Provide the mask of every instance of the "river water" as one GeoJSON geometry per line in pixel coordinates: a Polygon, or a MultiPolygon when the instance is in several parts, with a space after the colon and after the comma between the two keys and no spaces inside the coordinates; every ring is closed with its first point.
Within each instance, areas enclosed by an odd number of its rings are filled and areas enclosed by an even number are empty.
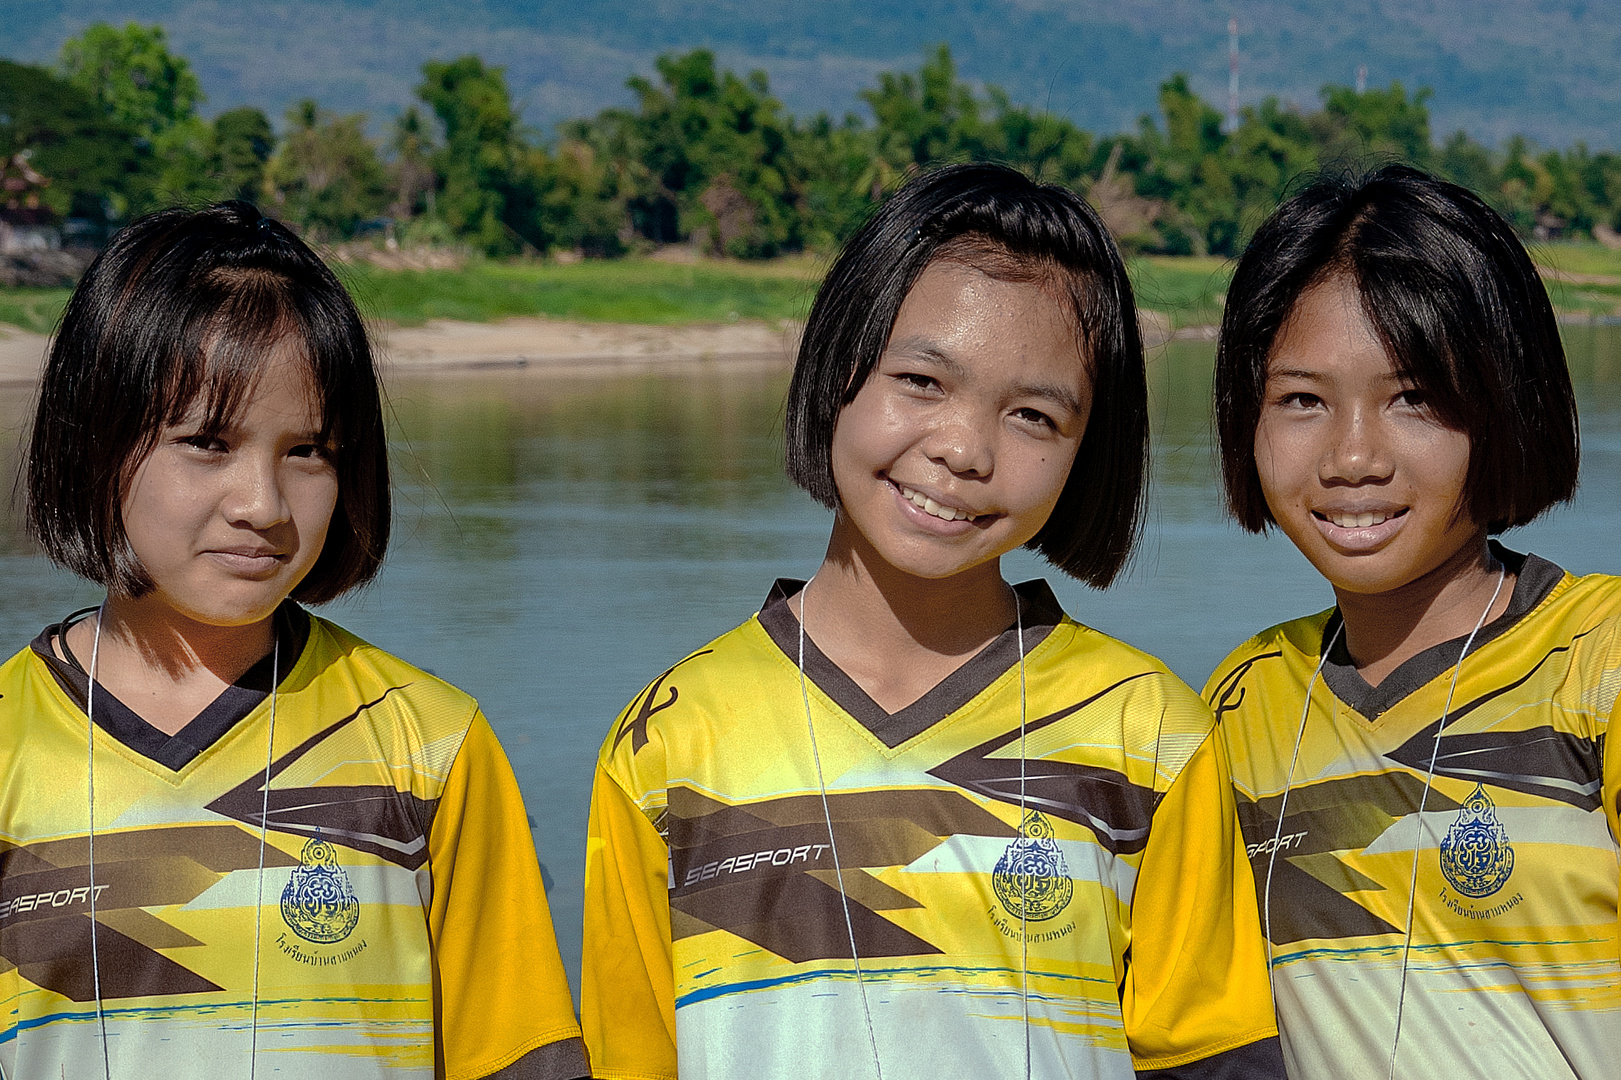
{"type": "MultiPolygon", "coordinates": [[[[527,799],[566,966],[578,974],[584,836],[593,757],[619,709],[657,672],[754,612],[775,577],[812,574],[826,542],[830,516],[782,478],[780,429],[787,374],[782,368],[717,364],[591,376],[488,372],[410,378],[390,386],[397,507],[395,540],[385,572],[368,591],[325,608],[322,614],[477,695],[506,748],[527,799]]],[[[1211,346],[1174,342],[1150,357],[1155,433],[1154,481],[1145,543],[1126,578],[1104,594],[1069,581],[1023,551],[1005,560],[1010,580],[1046,575],[1071,615],[1160,656],[1196,688],[1231,646],[1267,624],[1330,605],[1329,590],[1285,539],[1248,536],[1223,520],[1216,495],[1207,421],[1211,346]]],[[[1506,538],[1511,547],[1536,551],[1576,572],[1621,572],[1621,328],[1571,327],[1565,337],[1582,410],[1583,480],[1577,502],[1506,538]]],[[[19,649],[46,623],[100,598],[92,587],[52,568],[20,534],[14,512],[0,517],[1,640],[19,649]]],[[[31,398],[28,388],[0,387],[0,474],[10,481],[31,398]]]]}

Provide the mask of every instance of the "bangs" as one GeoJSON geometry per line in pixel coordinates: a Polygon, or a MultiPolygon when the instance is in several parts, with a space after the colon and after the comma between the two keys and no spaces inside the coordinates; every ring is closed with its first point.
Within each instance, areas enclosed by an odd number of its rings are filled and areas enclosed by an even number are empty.
{"type": "Polygon", "coordinates": [[[289,282],[276,273],[260,270],[217,269],[200,282],[165,370],[154,371],[154,392],[146,403],[142,447],[131,459],[131,467],[151,449],[163,427],[194,421],[200,434],[215,436],[232,427],[242,407],[253,396],[266,370],[278,359],[292,360],[303,366],[320,420],[320,438],[326,445],[336,441],[336,423],[318,358],[312,354],[289,282]]]}

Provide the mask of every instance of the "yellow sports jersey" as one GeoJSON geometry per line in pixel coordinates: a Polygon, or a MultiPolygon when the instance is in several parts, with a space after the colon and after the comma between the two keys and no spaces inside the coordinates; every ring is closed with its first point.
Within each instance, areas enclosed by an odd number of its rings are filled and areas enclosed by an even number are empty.
{"type": "Polygon", "coordinates": [[[1403,664],[1375,689],[1360,677],[1340,641],[1316,682],[1302,733],[1303,698],[1339,616],[1328,612],[1276,626],[1239,647],[1213,675],[1205,691],[1230,754],[1241,822],[1257,885],[1265,892],[1269,868],[1272,978],[1286,1058],[1294,1078],[1385,1080],[1396,1052],[1396,1077],[1598,1079],[1621,1071],[1621,940],[1618,936],[1617,800],[1621,792],[1621,750],[1605,735],[1621,689],[1621,577],[1571,577],[1548,561],[1493,548],[1518,576],[1507,613],[1482,629],[1462,665],[1438,744],[1437,736],[1463,639],[1438,645],[1403,664]]]}
{"type": "Polygon", "coordinates": [[[780,582],[761,614],[675,665],[634,700],[611,729],[598,762],[587,849],[582,1021],[597,1078],[633,1080],[842,1080],[875,1075],[875,1053],[886,1080],[1026,1076],[1041,1078],[1128,1078],[1137,1070],[1175,1069],[1175,1076],[1281,1076],[1251,882],[1240,844],[1224,758],[1207,708],[1156,660],[1066,618],[1043,581],[1022,584],[1027,689],[1024,829],[1020,833],[1020,666],[1016,630],[1011,628],[913,705],[889,715],[806,639],[805,684],[816,737],[812,745],[798,667],[798,622],[785,600],[800,584],[780,582]]]}
{"type": "Polygon", "coordinates": [[[588,1072],[520,794],[496,739],[471,697],[326,622],[285,605],[280,655],[291,663],[271,696],[269,658],[178,734],[164,737],[97,685],[92,750],[84,701],[88,678],[37,642],[0,667],[0,1070],[8,1079],[111,1076],[222,1080],[251,1075],[314,1078],[574,1078],[588,1072]]]}

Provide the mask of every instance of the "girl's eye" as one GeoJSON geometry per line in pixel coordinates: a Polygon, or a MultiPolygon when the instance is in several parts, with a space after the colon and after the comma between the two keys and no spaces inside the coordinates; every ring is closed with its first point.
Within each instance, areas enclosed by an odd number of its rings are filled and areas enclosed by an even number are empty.
{"type": "Polygon", "coordinates": [[[1051,430],[1056,430],[1057,426],[1051,417],[1034,408],[1024,407],[1015,410],[1014,415],[1019,419],[1029,424],[1042,427],[1051,430]]]}
{"type": "Polygon", "coordinates": [[[195,449],[211,453],[223,453],[229,449],[224,442],[216,436],[203,434],[194,435],[181,437],[178,441],[185,445],[195,449]]]}
{"type": "Polygon", "coordinates": [[[1310,409],[1318,406],[1322,403],[1319,396],[1303,391],[1282,394],[1278,399],[1278,404],[1285,407],[1303,409],[1310,409]]]}
{"type": "Polygon", "coordinates": [[[1427,408],[1428,404],[1427,397],[1421,389],[1410,389],[1401,392],[1398,396],[1398,400],[1404,405],[1410,408],[1419,409],[1427,408]]]}
{"type": "Polygon", "coordinates": [[[915,372],[901,372],[894,376],[897,380],[907,386],[919,389],[932,389],[938,386],[937,380],[931,376],[915,372]]]}
{"type": "Polygon", "coordinates": [[[289,452],[289,456],[297,458],[326,458],[330,456],[330,450],[318,444],[311,443],[295,446],[289,452]]]}

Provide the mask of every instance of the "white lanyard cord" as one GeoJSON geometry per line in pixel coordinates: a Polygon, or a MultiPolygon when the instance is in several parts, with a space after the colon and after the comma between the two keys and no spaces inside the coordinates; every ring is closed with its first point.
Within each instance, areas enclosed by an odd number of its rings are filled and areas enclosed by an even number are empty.
{"type": "Polygon", "coordinates": [[[1500,569],[1498,581],[1491,598],[1467,638],[1455,664],[1448,693],[1432,747],[1432,752],[1415,824],[1415,835],[1406,922],[1398,991],[1398,997],[1388,1077],[1394,1080],[1398,1048],[1404,1014],[1405,994],[1415,906],[1419,857],[1425,831],[1424,814],[1428,795],[1432,787],[1439,748],[1460,674],[1463,661],[1496,602],[1506,577],[1506,565],[1500,569]]]}
{"type": "MultiPolygon", "coordinates": [[[[804,659],[805,655],[807,598],[810,581],[800,591],[801,600],[798,633],[798,670],[801,693],[829,839],[829,846],[834,862],[857,982],[861,997],[876,1075],[882,1080],[882,1071],[870,1006],[867,995],[842,875],[809,698],[804,659]]],[[[1027,693],[1021,601],[1016,591],[1010,587],[1015,609],[1019,664],[1020,714],[1019,840],[1026,838],[1026,763],[1027,693]]],[[[1026,929],[1031,874],[1024,874],[1021,883],[1021,997],[1024,1031],[1026,1080],[1032,1076],[1032,1057],[1028,984],[1028,939],[1026,929]]]]}
{"type": "MultiPolygon", "coordinates": [[[[94,730],[93,705],[99,657],[99,644],[105,607],[105,600],[97,612],[86,700],[88,757],[87,768],[87,792],[89,808],[88,840],[90,920],[94,993],[105,1080],[111,1080],[110,1055],[100,978],[96,907],[95,858],[94,730]]],[[[272,766],[280,669],[279,664],[280,636],[273,623],[272,677],[270,695],[270,711],[266,766],[262,805],[255,917],[254,962],[250,1033],[250,1080],[256,1076],[257,1031],[263,898],[263,880],[267,842],[268,798],[272,766]]]]}
{"type": "Polygon", "coordinates": [[[1279,849],[1293,774],[1298,760],[1311,702],[1311,695],[1325,665],[1343,630],[1343,618],[1325,647],[1308,684],[1300,722],[1278,812],[1277,826],[1269,854],[1266,879],[1263,891],[1263,916],[1269,980],[1269,987],[1276,1003],[1275,984],[1273,980],[1273,951],[1270,918],[1271,885],[1277,853],[1279,849]]]}
{"type": "Polygon", "coordinates": [[[806,599],[809,585],[809,581],[800,591],[801,603],[798,638],[798,670],[800,686],[824,815],[828,831],[830,852],[833,859],[858,989],[863,1009],[876,1076],[882,1080],[882,1071],[870,1005],[868,1000],[851,918],[828,800],[827,790],[819,753],[808,695],[808,688],[804,663],[806,632],[805,628],[807,609],[806,599]]]}
{"type": "Polygon", "coordinates": [[[93,704],[99,657],[99,645],[106,604],[104,600],[97,611],[86,697],[87,735],[87,771],[89,890],[93,980],[97,1020],[101,1044],[105,1080],[110,1080],[110,1054],[107,1037],[99,971],[99,955],[97,927],[95,867],[95,833],[94,738],[93,704]]]}
{"type": "Polygon", "coordinates": [[[257,1019],[261,956],[264,871],[267,840],[268,800],[272,769],[280,670],[279,661],[280,635],[273,622],[272,678],[271,682],[269,727],[261,812],[261,830],[255,913],[254,962],[250,1032],[250,1065],[249,1080],[254,1080],[256,1073],[257,1043],[257,1019]]]}
{"type": "MultiPolygon", "coordinates": [[[[1020,699],[1020,785],[1019,832],[1021,841],[1026,838],[1026,763],[1027,696],[1024,639],[1022,623],[1022,607],[1018,593],[1010,587],[1015,607],[1019,665],[1020,699]]],[[[1032,1056],[1028,980],[1028,939],[1027,928],[1031,874],[1022,874],[1020,919],[1021,925],[1021,996],[1024,1026],[1025,1060],[1025,1078],[1031,1080],[1032,1056]]]]}

